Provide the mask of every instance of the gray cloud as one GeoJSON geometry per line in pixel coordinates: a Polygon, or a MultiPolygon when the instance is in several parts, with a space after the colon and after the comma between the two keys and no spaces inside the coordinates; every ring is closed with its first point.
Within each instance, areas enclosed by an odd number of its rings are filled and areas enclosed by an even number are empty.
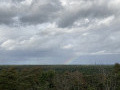
{"type": "Polygon", "coordinates": [[[103,56],[102,60],[110,59],[112,63],[116,62],[115,59],[118,61],[120,52],[120,39],[119,41],[120,35],[120,30],[119,22],[120,24],[119,7],[119,0],[111,1],[113,0],[108,1],[98,0],[98,2],[95,0],[74,0],[76,1],[70,0],[43,0],[27,0],[17,1],[11,0],[9,1],[0,1],[0,8],[0,63],[5,64],[62,64],[67,60],[73,57],[79,57],[73,64],[78,63],[90,63],[94,64],[93,62],[97,61],[100,57],[99,55],[103,56]],[[112,59],[106,58],[111,56],[112,59]],[[80,60],[85,59],[85,62],[80,60]],[[96,61],[92,61],[93,58],[96,61]],[[6,8],[2,7],[6,6],[6,8]]]}
{"type": "MultiPolygon", "coordinates": [[[[58,22],[58,26],[60,27],[64,27],[62,28],[67,27],[69,27],[73,25],[73,23],[79,19],[82,20],[82,19],[86,19],[86,18],[90,20],[99,19],[108,17],[112,15],[118,16],[120,13],[118,9],[113,7],[114,8],[110,8],[110,6],[111,2],[109,2],[105,0],[106,1],[98,0],[99,1],[94,0],[90,0],[86,1],[82,0],[83,1],[76,0],[76,1],[75,5],[74,3],[69,5],[68,3],[68,5],[62,13],[60,20],[58,22]]],[[[113,5],[114,7],[114,4],[113,5]]]]}
{"type": "Polygon", "coordinates": [[[51,0],[46,0],[42,1],[36,0],[32,2],[31,5],[29,5],[25,11],[24,15],[22,15],[20,19],[22,21],[20,22],[31,24],[37,24],[41,23],[54,21],[57,17],[56,14],[60,11],[58,10],[62,9],[61,4],[59,1],[60,0],[53,0],[55,1],[51,0]]]}
{"type": "Polygon", "coordinates": [[[16,11],[15,6],[12,4],[5,2],[1,2],[0,0],[0,24],[9,24],[14,22],[13,17],[15,17],[17,12],[16,11]]]}

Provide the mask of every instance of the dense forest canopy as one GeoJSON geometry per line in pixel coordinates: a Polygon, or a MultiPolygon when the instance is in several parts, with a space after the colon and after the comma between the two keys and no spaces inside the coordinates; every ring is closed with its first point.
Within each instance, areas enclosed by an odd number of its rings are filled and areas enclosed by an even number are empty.
{"type": "Polygon", "coordinates": [[[0,90],[120,90],[120,65],[118,64],[113,65],[115,66],[111,65],[89,65],[91,66],[87,65],[49,65],[35,66],[37,65],[31,66],[32,65],[26,66],[0,66],[0,90]]]}

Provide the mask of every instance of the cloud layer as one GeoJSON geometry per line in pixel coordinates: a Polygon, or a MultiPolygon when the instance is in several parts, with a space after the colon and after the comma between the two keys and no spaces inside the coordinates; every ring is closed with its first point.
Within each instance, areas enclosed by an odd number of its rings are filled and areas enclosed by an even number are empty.
{"type": "MultiPolygon", "coordinates": [[[[0,3],[0,63],[3,64],[63,64],[67,60],[73,57],[79,57],[76,62],[80,64],[84,61],[87,65],[91,62],[90,57],[99,56],[99,55],[103,56],[103,61],[111,56],[112,56],[111,63],[117,62],[114,60],[119,60],[120,48],[120,25],[119,27],[120,19],[120,12],[119,8],[120,0],[108,0],[110,1],[104,0],[62,0],[2,0],[0,3]],[[85,56],[85,58],[81,58],[85,56]]],[[[98,58],[93,58],[97,63],[98,58]]]]}

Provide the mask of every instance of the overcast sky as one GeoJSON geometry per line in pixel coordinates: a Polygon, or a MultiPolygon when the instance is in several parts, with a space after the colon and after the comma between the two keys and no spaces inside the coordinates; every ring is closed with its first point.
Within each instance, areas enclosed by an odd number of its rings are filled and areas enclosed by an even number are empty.
{"type": "Polygon", "coordinates": [[[113,64],[120,61],[120,0],[64,0],[0,0],[0,64],[94,64],[113,64]],[[69,62],[67,63],[67,61],[71,61],[69,62]]]}

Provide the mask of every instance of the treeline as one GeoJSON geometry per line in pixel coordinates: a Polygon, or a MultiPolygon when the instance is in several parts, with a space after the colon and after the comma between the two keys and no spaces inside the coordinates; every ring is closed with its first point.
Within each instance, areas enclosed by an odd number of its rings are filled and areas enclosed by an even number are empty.
{"type": "Polygon", "coordinates": [[[120,65],[118,64],[113,65],[115,66],[106,66],[102,65],[88,66],[70,65],[66,66],[68,65],[50,66],[0,66],[0,90],[120,90],[120,65]]]}

